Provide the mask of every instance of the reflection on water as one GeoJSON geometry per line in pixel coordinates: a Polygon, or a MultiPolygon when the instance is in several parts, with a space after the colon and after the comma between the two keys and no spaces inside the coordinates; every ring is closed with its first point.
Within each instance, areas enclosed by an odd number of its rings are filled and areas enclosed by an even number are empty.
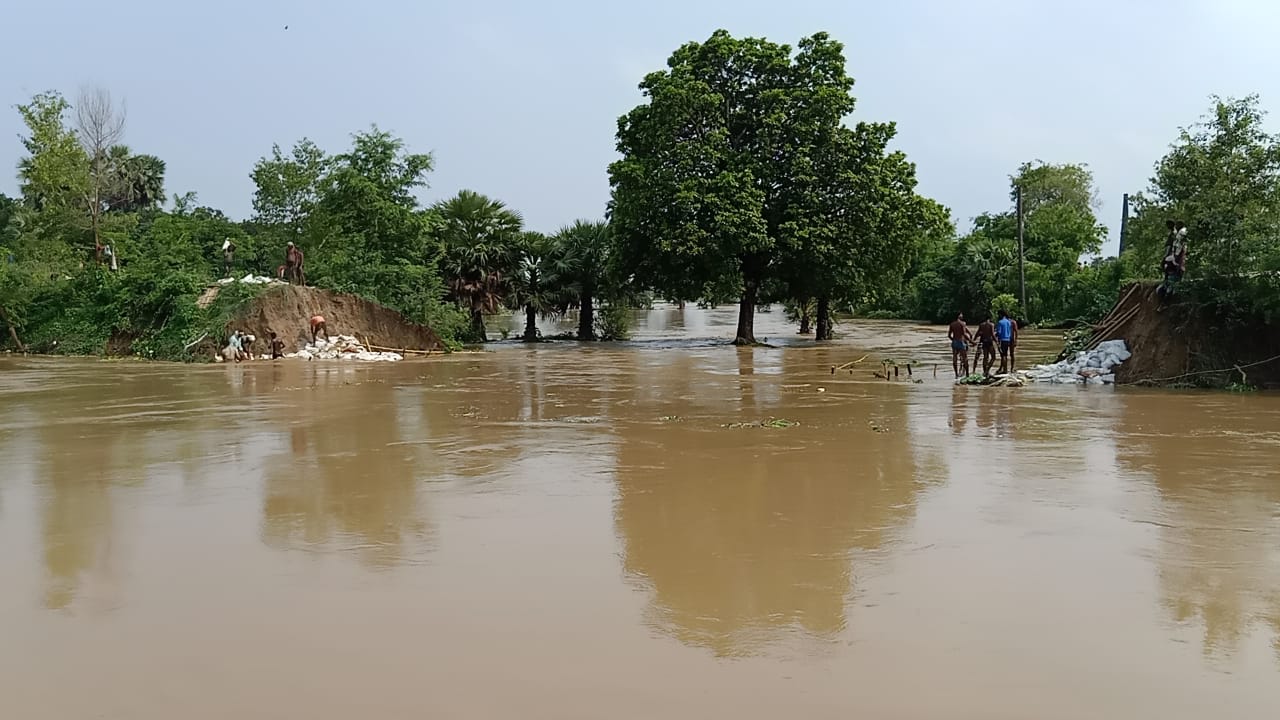
{"type": "MultiPolygon", "coordinates": [[[[721,656],[751,655],[794,631],[831,641],[846,627],[846,599],[857,590],[853,578],[877,560],[879,550],[911,515],[917,488],[908,433],[903,433],[905,386],[873,386],[871,396],[843,406],[837,416],[821,416],[822,407],[806,400],[788,404],[788,419],[801,424],[789,429],[721,428],[734,415],[696,406],[645,433],[629,431],[619,438],[616,519],[625,550],[624,566],[628,574],[653,594],[649,622],[689,644],[707,648],[721,656]],[[879,435],[867,428],[872,417],[900,431],[879,435]]],[[[719,386],[728,402],[738,393],[747,413],[761,414],[754,382],[720,382],[706,378],[712,388],[719,386]]],[[[752,352],[739,353],[741,376],[752,375],[752,352]]]]}
{"type": "Polygon", "coordinates": [[[1246,398],[1218,395],[1181,395],[1144,392],[1141,403],[1128,405],[1121,421],[1133,441],[1122,446],[1118,454],[1122,465],[1154,483],[1163,501],[1150,520],[1159,527],[1158,579],[1164,607],[1177,622],[1201,627],[1203,652],[1210,656],[1228,656],[1259,629],[1268,633],[1280,659],[1280,510],[1280,474],[1276,471],[1280,452],[1280,407],[1246,398]]]}
{"type": "MultiPolygon", "coordinates": [[[[1053,387],[952,387],[945,329],[875,321],[846,322],[837,343],[816,347],[774,312],[758,316],[756,332],[778,348],[728,348],[735,310],[661,307],[639,313],[633,342],[595,345],[498,343],[485,352],[389,365],[290,363],[198,367],[19,358],[0,358],[0,638],[0,697],[23,718],[103,717],[158,718],[197,716],[415,717],[500,717],[546,707],[557,717],[848,717],[1269,717],[1280,704],[1280,397],[1053,387]],[[916,361],[918,384],[874,378],[882,357],[916,361]],[[830,368],[866,355],[868,361],[836,374],[830,368]],[[789,427],[751,427],[774,418],[789,427]]],[[[1053,334],[1026,334],[1027,359],[1054,354],[1053,334]]],[[[574,329],[574,318],[543,322],[545,336],[574,329]]]]}
{"type": "Polygon", "coordinates": [[[419,447],[405,442],[425,435],[420,406],[412,407],[416,394],[402,392],[384,382],[369,382],[357,392],[308,392],[276,413],[276,421],[288,428],[288,441],[266,464],[263,495],[264,539],[272,547],[300,547],[305,549],[353,552],[372,567],[389,567],[425,553],[431,532],[417,493],[429,466],[423,464],[419,447]]]}

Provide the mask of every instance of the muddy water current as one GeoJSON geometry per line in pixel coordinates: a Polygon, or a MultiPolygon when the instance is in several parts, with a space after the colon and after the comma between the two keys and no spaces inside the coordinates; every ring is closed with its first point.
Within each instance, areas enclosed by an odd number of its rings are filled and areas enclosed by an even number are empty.
{"type": "MultiPolygon", "coordinates": [[[[821,348],[795,336],[778,312],[759,315],[756,332],[778,347],[737,350],[722,344],[733,330],[733,309],[642,312],[632,342],[600,345],[497,343],[486,352],[376,365],[288,362],[221,367],[0,357],[0,717],[20,719],[435,718],[1275,718],[1280,711],[1280,396],[1208,394],[1101,387],[956,388],[952,385],[944,329],[883,322],[845,322],[839,342],[821,348]],[[916,361],[912,381],[874,378],[882,358],[916,361]],[[833,376],[831,367],[867,355],[867,360],[833,376]]],[[[1030,335],[1023,342],[1024,363],[1055,354],[1054,337],[1030,335]]]]}

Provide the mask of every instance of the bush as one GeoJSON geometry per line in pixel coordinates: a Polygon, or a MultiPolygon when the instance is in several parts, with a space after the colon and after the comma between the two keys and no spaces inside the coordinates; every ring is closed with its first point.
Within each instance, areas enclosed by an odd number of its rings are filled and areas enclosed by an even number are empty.
{"type": "Polygon", "coordinates": [[[1010,294],[1005,293],[998,295],[992,299],[988,311],[992,319],[997,318],[1002,310],[1008,313],[1011,317],[1018,318],[1024,318],[1025,314],[1017,298],[1010,294]]]}
{"type": "Polygon", "coordinates": [[[597,336],[604,341],[611,341],[624,340],[628,338],[632,320],[632,311],[630,307],[622,304],[606,304],[597,311],[595,319],[597,336]]]}

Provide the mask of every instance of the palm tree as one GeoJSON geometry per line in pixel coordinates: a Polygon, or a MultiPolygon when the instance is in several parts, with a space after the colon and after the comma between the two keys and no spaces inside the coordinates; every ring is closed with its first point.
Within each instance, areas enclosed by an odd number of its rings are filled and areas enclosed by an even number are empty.
{"type": "Polygon", "coordinates": [[[550,238],[538,232],[524,232],[521,239],[520,259],[515,272],[511,277],[511,306],[525,311],[526,323],[522,339],[525,343],[538,341],[537,318],[561,314],[566,311],[573,300],[570,289],[566,285],[564,256],[561,245],[556,238],[550,238]]]}
{"type": "Polygon", "coordinates": [[[601,221],[578,220],[574,224],[561,229],[556,236],[557,243],[562,249],[561,263],[563,276],[574,297],[574,303],[579,309],[578,340],[597,340],[594,324],[594,304],[601,291],[609,259],[610,233],[608,223],[601,221]]]}
{"type": "Polygon", "coordinates": [[[162,203],[165,197],[164,186],[165,162],[158,157],[151,155],[134,155],[126,145],[114,145],[107,152],[106,160],[109,176],[103,199],[108,210],[123,212],[135,212],[156,207],[162,203]]]}
{"type": "Polygon", "coordinates": [[[487,343],[483,315],[497,313],[509,293],[510,276],[517,267],[522,218],[517,212],[506,207],[504,203],[469,190],[463,190],[455,197],[435,204],[433,208],[439,219],[437,233],[443,247],[442,274],[454,300],[470,314],[474,339],[487,343]]]}

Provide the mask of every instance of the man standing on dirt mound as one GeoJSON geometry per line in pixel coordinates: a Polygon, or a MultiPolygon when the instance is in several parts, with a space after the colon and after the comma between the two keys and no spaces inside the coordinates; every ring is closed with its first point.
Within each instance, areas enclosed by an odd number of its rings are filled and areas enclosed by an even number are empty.
{"type": "Polygon", "coordinates": [[[292,284],[305,285],[305,279],[304,264],[305,260],[303,252],[291,241],[287,245],[285,256],[285,278],[292,284]]]}
{"type": "Polygon", "coordinates": [[[1161,308],[1173,296],[1175,286],[1185,275],[1187,247],[1187,229],[1183,221],[1166,221],[1169,232],[1161,266],[1163,281],[1157,289],[1157,294],[1161,302],[1161,308]]]}

